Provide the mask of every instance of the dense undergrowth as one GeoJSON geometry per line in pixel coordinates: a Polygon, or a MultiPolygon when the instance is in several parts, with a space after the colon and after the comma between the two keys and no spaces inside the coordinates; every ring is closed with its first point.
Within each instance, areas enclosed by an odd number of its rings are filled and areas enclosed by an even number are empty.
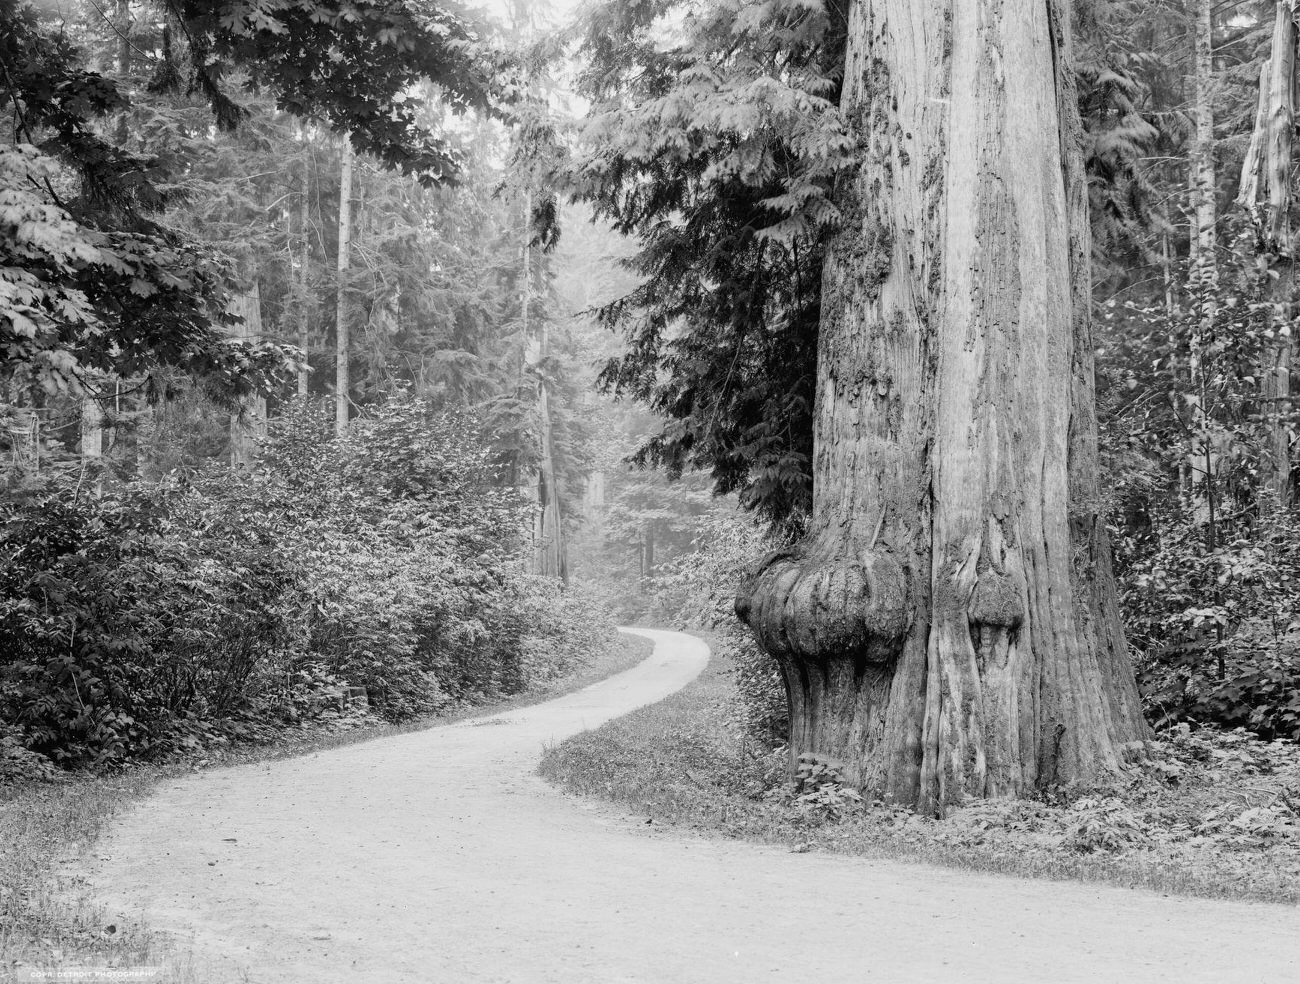
{"type": "Polygon", "coordinates": [[[467,413],[440,411],[418,401],[380,408],[342,440],[332,440],[321,408],[303,405],[277,419],[258,468],[233,472],[223,468],[183,478],[108,484],[92,496],[93,475],[21,489],[0,502],[0,780],[46,777],[56,768],[102,767],[131,760],[196,754],[233,743],[270,741],[307,723],[372,717],[389,722],[516,693],[561,674],[612,637],[610,619],[600,607],[551,579],[529,575],[523,560],[525,505],[514,489],[501,483],[479,421],[467,413]]]}
{"type": "Polygon", "coordinates": [[[1159,729],[1184,723],[1248,729],[1266,739],[1300,736],[1300,526],[1292,511],[1268,507],[1262,510],[1264,520],[1247,510],[1210,528],[1178,509],[1164,510],[1139,532],[1124,539],[1119,559],[1121,597],[1126,631],[1136,659],[1139,685],[1150,721],[1159,729]]]}
{"type": "Polygon", "coordinates": [[[1026,876],[1096,880],[1168,892],[1300,903],[1300,750],[1289,741],[1261,742],[1244,732],[1176,728],[1154,745],[1151,765],[1128,771],[1107,787],[1056,789],[1036,800],[975,801],[940,821],[897,806],[866,802],[823,768],[803,766],[796,784],[789,783],[787,751],[748,736],[749,711],[737,701],[737,663],[717,654],[700,678],[677,695],[548,749],[541,774],[573,793],[607,798],[656,821],[807,850],[905,858],[1026,876]]]}

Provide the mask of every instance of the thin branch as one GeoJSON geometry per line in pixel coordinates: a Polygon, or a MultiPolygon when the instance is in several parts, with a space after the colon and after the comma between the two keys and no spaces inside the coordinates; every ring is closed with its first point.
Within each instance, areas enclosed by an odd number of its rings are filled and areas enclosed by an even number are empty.
{"type": "Polygon", "coordinates": [[[125,42],[135,51],[143,57],[147,59],[152,59],[155,57],[150,53],[144,51],[135,45],[112,21],[95,0],[89,0],[89,2],[118,37],[125,42]]]}

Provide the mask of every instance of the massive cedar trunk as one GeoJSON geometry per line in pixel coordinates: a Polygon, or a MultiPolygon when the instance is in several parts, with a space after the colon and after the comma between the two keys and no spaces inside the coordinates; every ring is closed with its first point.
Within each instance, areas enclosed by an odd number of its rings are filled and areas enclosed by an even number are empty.
{"type": "Polygon", "coordinates": [[[1096,430],[1093,408],[1086,202],[1066,26],[1056,0],[860,0],[851,11],[843,109],[865,144],[863,164],[841,197],[847,225],[830,248],[824,274],[814,461],[814,512],[809,535],[797,549],[765,559],[736,606],[782,669],[790,699],[791,751],[838,761],[849,780],[878,796],[939,811],[967,796],[1020,795],[1052,782],[1087,778],[1114,767],[1145,734],[1116,606],[1105,530],[1098,517],[1096,430]]]}

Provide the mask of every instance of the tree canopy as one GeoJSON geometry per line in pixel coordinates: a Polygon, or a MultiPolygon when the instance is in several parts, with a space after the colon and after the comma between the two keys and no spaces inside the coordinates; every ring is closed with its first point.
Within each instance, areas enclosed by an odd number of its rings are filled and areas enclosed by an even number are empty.
{"type": "Polygon", "coordinates": [[[462,9],[453,5],[416,6],[404,3],[164,3],[141,10],[144,23],[131,32],[109,22],[118,39],[119,78],[93,68],[77,37],[86,26],[56,22],[29,2],[0,2],[0,92],[12,115],[15,141],[3,150],[3,312],[0,316],[0,349],[6,366],[24,373],[48,392],[81,387],[86,372],[136,373],[149,363],[170,364],[245,388],[261,386],[289,365],[288,353],[270,346],[229,343],[222,330],[233,273],[230,264],[167,222],[165,209],[184,200],[183,160],[169,160],[151,147],[132,148],[123,123],[140,97],[125,73],[134,60],[149,93],[197,95],[211,109],[211,126],[228,131],[251,118],[246,95],[266,90],[281,111],[345,133],[357,149],[429,186],[455,179],[459,159],[453,143],[420,120],[424,100],[414,88],[419,81],[437,84],[443,105],[452,111],[502,112],[513,97],[506,58],[478,35],[462,9]]]}

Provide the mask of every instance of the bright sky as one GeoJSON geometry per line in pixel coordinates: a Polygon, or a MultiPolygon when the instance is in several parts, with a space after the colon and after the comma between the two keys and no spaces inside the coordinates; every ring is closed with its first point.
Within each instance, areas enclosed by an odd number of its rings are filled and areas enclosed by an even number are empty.
{"type": "MultiPolygon", "coordinates": [[[[550,19],[554,20],[558,25],[574,13],[584,0],[536,0],[526,0],[532,5],[539,5],[550,13],[550,19]]],[[[466,4],[490,11],[497,17],[503,19],[507,16],[508,5],[506,0],[465,0],[466,4]]]]}

